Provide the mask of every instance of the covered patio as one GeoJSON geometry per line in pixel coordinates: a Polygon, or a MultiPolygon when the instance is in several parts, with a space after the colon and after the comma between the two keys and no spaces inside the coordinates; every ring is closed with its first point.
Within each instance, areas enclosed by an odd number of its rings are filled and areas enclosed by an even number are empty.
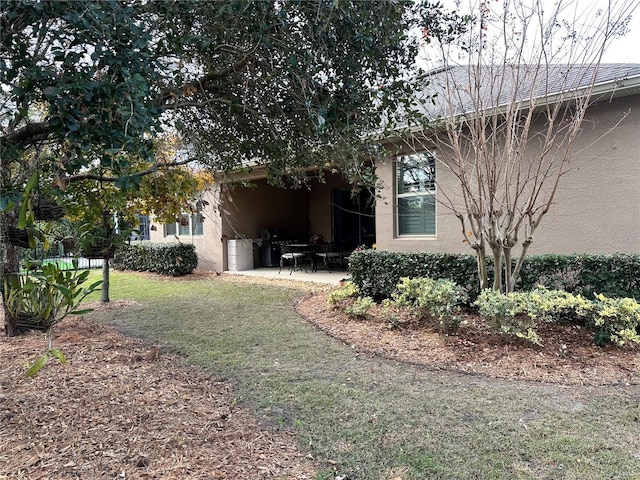
{"type": "MultiPolygon", "coordinates": [[[[277,274],[283,247],[292,244],[318,244],[319,251],[324,244],[343,252],[345,256],[362,244],[372,245],[375,241],[375,211],[370,192],[365,190],[353,195],[351,188],[341,175],[328,173],[323,182],[314,179],[307,188],[291,189],[279,188],[271,185],[264,179],[251,180],[251,186],[226,185],[220,198],[220,223],[221,239],[219,257],[224,271],[243,270],[248,267],[237,268],[233,256],[239,240],[244,244],[243,248],[252,250],[253,261],[251,266],[255,269],[274,268],[277,274]]],[[[319,270],[312,274],[318,276],[327,273],[329,279],[346,274],[338,269],[334,273],[322,272],[323,265],[319,264],[319,270]]],[[[290,274],[284,268],[280,276],[290,274]]],[[[292,276],[301,273],[293,271],[292,276]]]]}
{"type": "Polygon", "coordinates": [[[290,273],[288,268],[283,268],[279,274],[279,267],[261,267],[253,269],[238,271],[227,271],[226,274],[274,279],[310,282],[339,286],[341,280],[349,279],[349,275],[347,271],[335,270],[331,272],[324,270],[313,271],[296,270],[290,273]]]}

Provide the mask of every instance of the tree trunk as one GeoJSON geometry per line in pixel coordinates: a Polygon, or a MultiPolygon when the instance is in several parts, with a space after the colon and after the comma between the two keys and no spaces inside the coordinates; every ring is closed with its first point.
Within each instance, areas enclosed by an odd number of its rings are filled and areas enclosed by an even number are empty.
{"type": "Polygon", "coordinates": [[[502,250],[500,246],[493,246],[493,244],[491,248],[492,252],[494,261],[494,268],[493,289],[502,293],[503,289],[502,250]]]}
{"type": "Polygon", "coordinates": [[[515,283],[512,268],[511,247],[503,247],[503,251],[505,262],[505,292],[510,293],[515,291],[515,283]]]}
{"type": "Polygon", "coordinates": [[[109,257],[105,255],[103,261],[102,276],[103,282],[101,286],[101,297],[100,301],[105,303],[110,302],[109,293],[109,278],[110,278],[109,274],[110,270],[109,261],[109,257]]]}
{"type": "Polygon", "coordinates": [[[481,291],[485,289],[489,288],[488,275],[487,262],[486,253],[484,248],[477,248],[476,251],[478,270],[480,289],[481,291]]]}

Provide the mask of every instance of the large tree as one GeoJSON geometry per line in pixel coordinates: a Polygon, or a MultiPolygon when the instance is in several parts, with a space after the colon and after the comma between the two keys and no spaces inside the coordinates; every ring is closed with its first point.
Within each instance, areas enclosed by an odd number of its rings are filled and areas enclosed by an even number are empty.
{"type": "MultiPolygon", "coordinates": [[[[29,220],[35,217],[27,206],[37,205],[43,197],[54,197],[65,190],[66,184],[90,167],[113,172],[117,186],[125,188],[131,183],[131,155],[153,162],[151,137],[158,126],[162,107],[148,101],[159,76],[155,61],[150,53],[151,38],[141,22],[134,6],[121,2],[80,2],[4,1],[0,6],[0,83],[2,89],[0,95],[0,253],[2,276],[15,274],[18,270],[19,249],[22,244],[21,233],[29,232],[29,220]]],[[[6,334],[15,333],[13,320],[5,308],[6,334]]]]}
{"type": "Polygon", "coordinates": [[[616,37],[624,34],[631,14],[638,4],[628,0],[602,2],[590,5],[574,0],[557,2],[553,5],[537,1],[506,1],[498,3],[483,1],[473,3],[473,27],[455,42],[439,42],[440,50],[432,50],[430,60],[438,59],[439,68],[427,78],[438,92],[437,104],[425,103],[421,105],[431,121],[438,117],[437,128],[430,124],[425,137],[418,138],[419,148],[436,148],[440,168],[448,170],[457,181],[456,188],[438,182],[439,202],[459,218],[463,238],[477,254],[481,288],[489,288],[490,257],[493,261],[493,289],[514,291],[522,263],[543,219],[555,202],[564,176],[570,174],[576,139],[582,131],[586,112],[593,99],[594,86],[602,80],[602,55],[616,37]]]}
{"type": "Polygon", "coordinates": [[[216,171],[228,171],[253,163],[269,164],[270,177],[274,182],[287,175],[299,184],[309,170],[333,162],[361,176],[360,163],[370,151],[363,134],[379,129],[410,98],[413,85],[405,81],[414,72],[419,40],[410,34],[417,25],[425,24],[434,31],[454,28],[455,22],[440,13],[440,8],[410,0],[366,2],[356,1],[195,1],[77,0],[73,1],[5,0],[0,5],[0,255],[3,275],[18,272],[18,247],[9,237],[19,227],[28,227],[30,206],[42,192],[64,197],[68,183],[90,180],[125,190],[137,188],[143,176],[168,165],[155,163],[152,138],[165,128],[177,128],[190,146],[190,157],[216,171]],[[25,191],[33,198],[29,204],[25,191]]]}
{"type": "Polygon", "coordinates": [[[216,171],[234,171],[241,167],[258,164],[267,165],[270,180],[276,184],[285,176],[294,183],[304,181],[309,171],[330,161],[348,172],[355,172],[371,152],[370,135],[390,126],[395,113],[411,103],[414,85],[406,81],[420,69],[415,62],[420,40],[413,32],[421,24],[442,34],[457,27],[456,20],[430,4],[410,1],[317,1],[297,2],[182,2],[182,8],[169,18],[170,24],[158,24],[158,30],[172,32],[165,41],[179,43],[183,54],[180,61],[187,60],[170,80],[163,97],[166,107],[174,112],[174,118],[185,139],[191,143],[199,160],[216,171]]]}

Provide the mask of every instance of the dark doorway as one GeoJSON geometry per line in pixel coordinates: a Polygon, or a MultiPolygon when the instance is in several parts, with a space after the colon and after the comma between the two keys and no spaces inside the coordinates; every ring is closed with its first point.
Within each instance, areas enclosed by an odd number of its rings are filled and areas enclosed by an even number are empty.
{"type": "Polygon", "coordinates": [[[333,189],[332,196],[332,216],[333,240],[341,245],[345,251],[352,250],[361,245],[372,246],[375,242],[375,209],[372,194],[369,190],[363,190],[354,194],[350,188],[333,189]]]}

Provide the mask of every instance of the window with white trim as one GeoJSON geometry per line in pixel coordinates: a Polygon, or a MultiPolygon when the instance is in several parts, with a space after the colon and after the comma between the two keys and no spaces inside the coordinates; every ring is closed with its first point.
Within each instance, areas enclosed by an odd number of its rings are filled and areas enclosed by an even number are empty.
{"type": "Polygon", "coordinates": [[[167,236],[173,236],[177,234],[177,223],[172,223],[168,224],[164,224],[164,235],[167,236]]]}
{"type": "Polygon", "coordinates": [[[398,157],[396,163],[396,223],[398,236],[419,235],[436,235],[436,158],[429,152],[422,152],[398,157]]]}
{"type": "Polygon", "coordinates": [[[201,213],[196,213],[189,215],[185,214],[181,215],[177,222],[164,225],[164,236],[173,236],[177,235],[182,236],[203,236],[203,221],[204,219],[201,213]]]}

